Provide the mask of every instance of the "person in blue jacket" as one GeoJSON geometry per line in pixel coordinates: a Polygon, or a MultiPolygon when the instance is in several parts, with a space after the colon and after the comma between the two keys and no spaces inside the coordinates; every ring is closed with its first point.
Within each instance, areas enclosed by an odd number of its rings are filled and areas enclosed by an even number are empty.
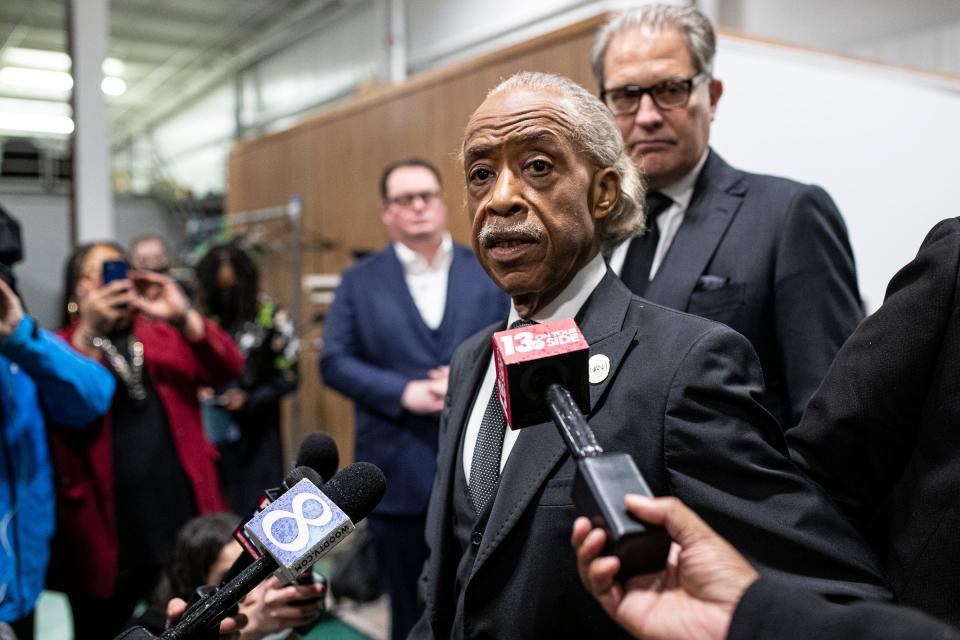
{"type": "Polygon", "coordinates": [[[55,510],[53,479],[45,435],[47,421],[63,427],[81,427],[93,421],[109,409],[115,386],[114,377],[100,364],[79,354],[54,335],[39,328],[35,320],[24,312],[20,299],[8,283],[9,268],[0,264],[0,421],[3,430],[0,442],[0,621],[10,625],[20,640],[31,640],[34,635],[34,608],[43,586],[49,555],[49,542],[54,530],[55,510]]]}

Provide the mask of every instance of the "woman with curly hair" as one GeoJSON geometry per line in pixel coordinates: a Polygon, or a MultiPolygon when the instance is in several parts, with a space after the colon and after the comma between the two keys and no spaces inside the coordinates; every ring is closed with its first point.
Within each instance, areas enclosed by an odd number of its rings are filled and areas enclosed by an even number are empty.
{"type": "Polygon", "coordinates": [[[230,384],[217,388],[208,400],[205,417],[208,436],[216,443],[221,454],[220,477],[230,507],[240,513],[246,513],[255,505],[264,488],[275,485],[283,475],[280,430],[280,399],[296,389],[298,382],[298,343],[293,323],[286,312],[259,294],[259,270],[251,257],[234,243],[215,246],[200,260],[195,269],[199,287],[199,302],[206,313],[231,335],[245,357],[246,365],[244,373],[230,384]]]}

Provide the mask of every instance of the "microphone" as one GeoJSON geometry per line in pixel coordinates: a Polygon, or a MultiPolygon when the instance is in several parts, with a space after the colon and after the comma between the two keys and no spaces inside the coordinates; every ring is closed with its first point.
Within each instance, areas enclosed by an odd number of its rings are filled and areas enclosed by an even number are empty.
{"type": "MultiPolygon", "coordinates": [[[[305,437],[300,445],[294,465],[296,467],[306,466],[316,471],[321,477],[325,481],[335,474],[339,465],[339,455],[337,445],[333,438],[326,433],[314,432],[305,437]]],[[[289,488],[284,483],[284,486],[265,490],[266,496],[272,501],[289,488]]]]}
{"type": "MultiPolygon", "coordinates": [[[[294,468],[307,467],[319,474],[321,481],[316,483],[319,487],[336,472],[339,462],[338,447],[332,437],[325,433],[314,432],[305,437],[299,447],[294,468]]],[[[302,478],[298,477],[289,486],[286,481],[279,487],[265,489],[258,503],[247,515],[233,532],[234,539],[240,544],[244,551],[224,574],[220,584],[224,585],[235,577],[252,562],[260,556],[259,550],[243,529],[243,523],[248,521],[302,478]]]]}
{"type": "Polygon", "coordinates": [[[324,486],[323,492],[308,478],[296,479],[296,471],[286,478],[291,488],[247,523],[246,528],[264,553],[229,582],[184,614],[183,618],[160,637],[169,640],[184,640],[216,626],[248,592],[274,572],[282,581],[294,578],[325,555],[354,529],[355,524],[367,516],[379,502],[385,492],[385,478],[379,468],[370,463],[361,462],[350,465],[333,476],[324,486]]]}
{"type": "Polygon", "coordinates": [[[583,414],[589,411],[589,346],[572,318],[496,332],[492,337],[499,398],[510,428],[517,429],[553,420],[577,466],[571,495],[578,509],[591,520],[593,526],[605,528],[607,536],[605,554],[617,556],[621,562],[618,578],[654,572],[665,567],[671,540],[665,529],[640,522],[627,512],[622,499],[627,492],[652,497],[652,493],[632,458],[626,453],[604,453],[583,414]]]}

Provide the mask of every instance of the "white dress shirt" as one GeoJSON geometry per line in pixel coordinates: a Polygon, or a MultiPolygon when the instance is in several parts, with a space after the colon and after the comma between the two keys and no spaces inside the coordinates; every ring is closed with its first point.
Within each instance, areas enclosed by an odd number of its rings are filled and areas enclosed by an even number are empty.
{"type": "MultiPolygon", "coordinates": [[[[526,319],[539,323],[575,317],[587,299],[606,274],[606,265],[602,256],[598,254],[579,271],[563,291],[550,303],[534,316],[526,319]]],[[[474,401],[472,410],[468,419],[463,450],[463,465],[467,483],[469,484],[472,460],[483,416],[494,388],[496,375],[492,353],[486,371],[474,401]]],[[[503,444],[500,465],[501,472],[521,431],[507,428],[503,444]]],[[[512,302],[507,327],[520,318],[512,302]]]]}
{"type": "Polygon", "coordinates": [[[432,330],[436,330],[440,325],[444,316],[449,270],[453,255],[453,244],[451,236],[448,232],[443,237],[441,244],[431,264],[420,254],[398,241],[393,244],[396,254],[403,268],[407,286],[425,324],[432,330]]]}
{"type": "MultiPolygon", "coordinates": [[[[700,159],[692,171],[676,182],[658,191],[673,200],[667,209],[657,217],[656,221],[660,235],[656,251],[652,262],[649,276],[652,280],[666,255],[679,229],[691,200],[697,179],[706,161],[709,150],[707,150],[700,159]]],[[[630,242],[628,239],[616,247],[611,254],[609,263],[612,270],[620,276],[630,242]]]]}

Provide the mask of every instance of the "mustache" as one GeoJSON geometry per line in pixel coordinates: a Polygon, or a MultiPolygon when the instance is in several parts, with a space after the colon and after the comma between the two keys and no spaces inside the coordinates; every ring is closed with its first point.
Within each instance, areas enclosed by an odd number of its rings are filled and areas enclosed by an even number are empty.
{"type": "Polygon", "coordinates": [[[482,246],[489,246],[496,242],[510,240],[537,242],[542,238],[543,233],[540,227],[530,221],[518,221],[507,224],[491,222],[484,225],[477,234],[478,243],[482,246]]]}

